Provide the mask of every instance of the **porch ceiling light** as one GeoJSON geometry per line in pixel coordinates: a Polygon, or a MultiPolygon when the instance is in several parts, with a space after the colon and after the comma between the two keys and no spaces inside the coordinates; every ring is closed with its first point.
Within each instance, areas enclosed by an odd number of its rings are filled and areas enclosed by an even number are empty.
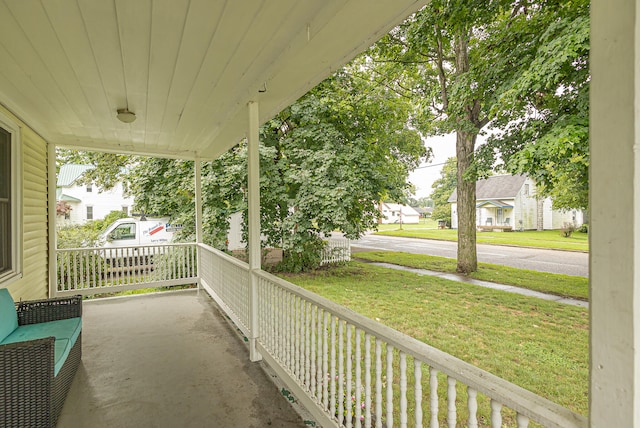
{"type": "Polygon", "coordinates": [[[126,123],[131,123],[135,121],[136,117],[135,113],[132,112],[127,109],[129,108],[125,108],[123,109],[118,109],[117,112],[117,117],[121,122],[126,123]]]}

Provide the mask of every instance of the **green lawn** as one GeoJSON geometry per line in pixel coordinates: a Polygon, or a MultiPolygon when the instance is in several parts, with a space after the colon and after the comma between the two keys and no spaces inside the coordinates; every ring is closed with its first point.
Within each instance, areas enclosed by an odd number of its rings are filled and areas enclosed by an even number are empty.
{"type": "MultiPolygon", "coordinates": [[[[588,278],[519,269],[506,266],[484,263],[478,263],[479,270],[469,275],[471,278],[503,284],[512,285],[551,294],[583,300],[588,300],[589,295],[588,284],[588,278]]],[[[355,252],[352,257],[377,262],[385,262],[415,268],[431,270],[441,272],[456,273],[456,260],[443,257],[387,251],[355,252]]]]}
{"type": "Polygon", "coordinates": [[[356,262],[352,262],[345,266],[304,274],[282,276],[292,282],[380,322],[407,334],[584,415],[588,414],[588,311],[584,309],[441,279],[388,269],[356,262]]]}
{"type": "MultiPolygon", "coordinates": [[[[477,232],[477,242],[484,244],[510,245],[579,251],[588,251],[588,234],[578,232],[574,232],[571,237],[567,238],[561,236],[560,232],[556,230],[549,230],[545,231],[501,232],[477,232]]],[[[442,230],[435,228],[427,222],[413,225],[404,225],[401,231],[398,224],[389,225],[379,225],[379,231],[375,234],[391,236],[407,237],[453,241],[457,241],[457,230],[449,229],[442,230]]]]}

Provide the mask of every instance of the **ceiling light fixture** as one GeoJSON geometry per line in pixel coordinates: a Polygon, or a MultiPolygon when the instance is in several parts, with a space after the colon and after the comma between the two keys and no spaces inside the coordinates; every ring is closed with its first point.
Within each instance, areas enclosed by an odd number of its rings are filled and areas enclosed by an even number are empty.
{"type": "Polygon", "coordinates": [[[131,123],[135,121],[136,117],[135,113],[132,112],[127,109],[129,108],[126,108],[122,109],[118,109],[117,112],[117,119],[124,123],[131,123]]]}

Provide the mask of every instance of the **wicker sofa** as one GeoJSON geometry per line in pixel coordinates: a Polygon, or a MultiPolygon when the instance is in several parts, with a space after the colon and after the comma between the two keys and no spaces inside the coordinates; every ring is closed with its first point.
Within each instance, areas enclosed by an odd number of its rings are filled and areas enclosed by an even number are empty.
{"type": "Polygon", "coordinates": [[[80,296],[14,303],[7,289],[0,289],[0,397],[0,427],[54,427],[81,359],[82,300],[80,296]]]}

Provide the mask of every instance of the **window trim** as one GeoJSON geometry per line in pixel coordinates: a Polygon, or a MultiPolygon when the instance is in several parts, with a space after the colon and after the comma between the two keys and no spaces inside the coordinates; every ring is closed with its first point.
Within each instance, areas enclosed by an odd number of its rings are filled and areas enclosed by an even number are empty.
{"type": "Polygon", "coordinates": [[[5,285],[18,279],[22,278],[23,255],[22,242],[23,238],[22,227],[22,207],[23,203],[22,194],[22,158],[21,131],[19,125],[12,119],[0,110],[0,126],[11,135],[10,141],[11,159],[11,205],[10,209],[11,215],[11,261],[12,267],[7,271],[0,274],[0,284],[5,285]]]}
{"type": "Polygon", "coordinates": [[[94,206],[92,205],[87,205],[85,211],[86,220],[94,220],[94,206]],[[89,218],[89,211],[91,211],[91,218],[89,218]]]}

